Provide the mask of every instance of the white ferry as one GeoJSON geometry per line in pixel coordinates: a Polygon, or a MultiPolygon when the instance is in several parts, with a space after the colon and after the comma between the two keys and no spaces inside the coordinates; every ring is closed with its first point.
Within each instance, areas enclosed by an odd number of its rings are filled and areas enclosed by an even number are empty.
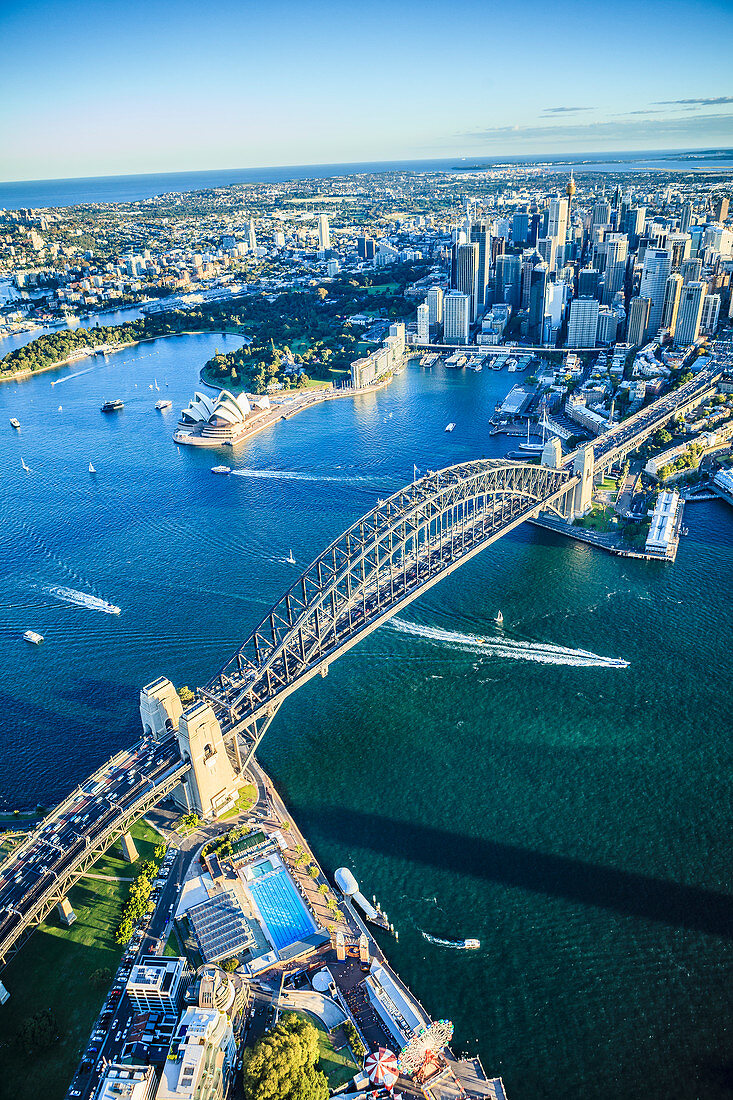
{"type": "Polygon", "coordinates": [[[464,948],[469,949],[480,949],[480,940],[472,938],[469,938],[464,940],[463,944],[464,948]]]}
{"type": "Polygon", "coordinates": [[[455,429],[456,425],[455,422],[450,422],[445,428],[445,432],[451,432],[455,429]]]}
{"type": "Polygon", "coordinates": [[[231,473],[231,467],[224,465],[219,465],[211,468],[211,472],[215,474],[223,475],[227,475],[231,473]]]}
{"type": "Polygon", "coordinates": [[[172,407],[172,401],[167,399],[162,399],[157,401],[155,405],[155,410],[161,411],[172,407]]]}
{"type": "Polygon", "coordinates": [[[21,425],[17,418],[14,417],[9,420],[11,425],[14,429],[20,429],[21,425]]]}
{"type": "Polygon", "coordinates": [[[23,634],[23,639],[35,645],[41,644],[44,640],[42,635],[32,630],[26,630],[23,634]]]}

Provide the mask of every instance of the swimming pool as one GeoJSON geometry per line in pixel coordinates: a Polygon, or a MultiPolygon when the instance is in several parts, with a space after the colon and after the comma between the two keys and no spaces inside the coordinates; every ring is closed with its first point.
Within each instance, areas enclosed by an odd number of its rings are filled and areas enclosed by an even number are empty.
{"type": "Polygon", "coordinates": [[[311,934],[316,930],[315,924],[307,911],[287,873],[284,868],[250,882],[248,888],[270,933],[273,943],[278,951],[311,934]]]}

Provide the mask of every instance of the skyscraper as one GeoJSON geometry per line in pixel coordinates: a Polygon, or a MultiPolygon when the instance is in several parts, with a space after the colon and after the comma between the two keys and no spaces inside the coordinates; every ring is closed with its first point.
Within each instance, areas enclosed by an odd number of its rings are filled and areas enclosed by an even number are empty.
{"type": "Polygon", "coordinates": [[[720,311],[721,299],[719,294],[706,294],[703,301],[700,327],[702,332],[709,335],[714,335],[718,325],[720,311]]]}
{"type": "Polygon", "coordinates": [[[685,203],[680,207],[679,226],[679,231],[682,233],[686,233],[690,227],[692,214],[692,203],[685,203]]]}
{"type": "Polygon", "coordinates": [[[636,297],[631,299],[628,316],[627,333],[627,342],[635,346],[640,346],[645,343],[649,326],[649,320],[651,305],[651,299],[644,297],[636,297]]]}
{"type": "Polygon", "coordinates": [[[590,348],[595,347],[599,308],[598,300],[591,297],[575,298],[571,303],[568,328],[567,346],[571,348],[590,348]]]}
{"type": "Polygon", "coordinates": [[[551,236],[545,236],[537,240],[537,250],[550,271],[556,270],[557,241],[555,237],[551,236]]]}
{"type": "Polygon", "coordinates": [[[547,264],[541,263],[533,267],[531,276],[529,314],[529,327],[528,334],[530,342],[538,345],[542,343],[545,307],[545,298],[549,272],[547,264]]]}
{"type": "Polygon", "coordinates": [[[567,237],[568,219],[568,198],[555,198],[550,200],[548,210],[548,222],[547,235],[556,239],[558,249],[564,249],[565,243],[567,237]]]}
{"type": "Polygon", "coordinates": [[[694,343],[699,335],[703,305],[707,287],[706,282],[696,281],[682,287],[674,339],[676,344],[684,346],[694,343]]]}
{"type": "Polygon", "coordinates": [[[514,255],[502,255],[497,258],[495,280],[495,302],[500,303],[506,303],[511,305],[514,310],[518,309],[520,304],[520,288],[521,266],[520,256],[514,255]]]}
{"type": "Polygon", "coordinates": [[[683,263],[690,255],[691,243],[691,238],[689,234],[672,232],[667,234],[665,246],[671,253],[672,265],[672,271],[678,271],[683,263]]]}
{"type": "Polygon", "coordinates": [[[477,297],[477,311],[484,307],[491,265],[491,236],[488,224],[484,219],[472,224],[470,241],[478,245],[477,297]]]}
{"type": "Polygon", "coordinates": [[[668,331],[673,338],[674,336],[683,281],[680,273],[672,273],[668,278],[666,283],[660,329],[668,331]]]}
{"type": "Polygon", "coordinates": [[[443,321],[443,291],[441,287],[435,286],[428,290],[427,301],[429,312],[429,323],[431,326],[436,325],[442,325],[443,321]]]}
{"type": "Polygon", "coordinates": [[[375,240],[372,238],[365,235],[357,237],[357,249],[359,256],[362,260],[372,260],[375,255],[375,240]]]}
{"type": "Polygon", "coordinates": [[[519,210],[513,215],[512,222],[512,240],[515,245],[524,245],[528,242],[529,228],[529,214],[527,210],[519,210]]]}
{"type": "Polygon", "coordinates": [[[443,297],[443,309],[444,339],[445,343],[463,345],[467,344],[470,324],[471,301],[469,296],[457,290],[453,290],[443,297]]]}
{"type": "Polygon", "coordinates": [[[475,322],[477,316],[478,298],[478,280],[479,246],[476,242],[458,245],[456,267],[456,289],[469,297],[470,301],[470,319],[471,323],[475,322]]]}
{"type": "Polygon", "coordinates": [[[250,218],[248,230],[248,239],[249,247],[252,252],[255,252],[257,248],[255,225],[254,219],[250,218]]]}
{"type": "Polygon", "coordinates": [[[722,223],[726,221],[729,211],[729,197],[720,196],[715,205],[714,216],[716,222],[722,223]]]}
{"type": "Polygon", "coordinates": [[[318,217],[318,234],[319,250],[324,251],[330,249],[330,230],[328,217],[326,213],[321,213],[318,217]]]}
{"type": "Polygon", "coordinates": [[[610,222],[611,208],[610,204],[605,200],[599,200],[594,204],[592,212],[591,227],[602,226],[606,225],[610,222]]]}
{"type": "Polygon", "coordinates": [[[578,277],[578,297],[590,297],[599,298],[599,271],[594,268],[584,268],[580,270],[578,277]]]}
{"type": "Polygon", "coordinates": [[[427,300],[417,306],[417,343],[422,344],[428,344],[430,337],[430,323],[429,319],[430,311],[427,300]]]}
{"type": "Polygon", "coordinates": [[[691,258],[684,261],[681,266],[680,270],[683,280],[683,284],[686,285],[700,280],[702,273],[702,260],[699,258],[691,258]]]}
{"type": "Polygon", "coordinates": [[[599,256],[603,254],[604,260],[603,269],[605,273],[605,277],[603,293],[603,303],[607,305],[611,304],[616,293],[623,286],[626,270],[626,265],[628,254],[628,240],[625,234],[611,233],[598,246],[599,256]]]}
{"type": "Polygon", "coordinates": [[[655,335],[660,327],[666,282],[671,270],[671,255],[668,249],[647,248],[644,259],[639,296],[643,298],[650,298],[651,304],[648,325],[648,332],[651,336],[655,335]]]}

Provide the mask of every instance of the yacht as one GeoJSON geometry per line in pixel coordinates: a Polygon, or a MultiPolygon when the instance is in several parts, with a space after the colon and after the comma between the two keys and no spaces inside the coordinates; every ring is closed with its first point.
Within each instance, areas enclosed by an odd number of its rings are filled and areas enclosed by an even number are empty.
{"type": "Polygon", "coordinates": [[[89,464],[89,473],[92,474],[96,474],[96,470],[91,462],[89,464]]]}
{"type": "Polygon", "coordinates": [[[14,417],[10,419],[10,423],[12,427],[16,429],[20,429],[21,425],[17,418],[14,417]]]}
{"type": "Polygon", "coordinates": [[[456,425],[455,422],[451,422],[446,426],[445,431],[447,432],[451,432],[455,429],[456,425]]]}
{"type": "Polygon", "coordinates": [[[44,640],[42,635],[32,630],[26,630],[23,634],[23,639],[35,645],[41,644],[44,640]]]}
{"type": "Polygon", "coordinates": [[[215,474],[223,475],[227,475],[231,473],[231,467],[224,465],[218,465],[211,468],[211,472],[215,474]]]}
{"type": "Polygon", "coordinates": [[[120,399],[113,399],[115,400],[105,402],[101,407],[101,411],[107,413],[120,410],[124,408],[124,402],[120,399]]]}
{"type": "Polygon", "coordinates": [[[162,411],[172,406],[172,401],[167,399],[162,399],[157,401],[155,405],[155,410],[162,411]]]}
{"type": "Polygon", "coordinates": [[[21,463],[22,467],[25,472],[30,472],[30,469],[25,462],[21,457],[21,463]]]}
{"type": "Polygon", "coordinates": [[[495,621],[499,626],[503,626],[503,615],[501,611],[499,611],[496,617],[495,621]]]}
{"type": "Polygon", "coordinates": [[[464,939],[463,945],[465,949],[476,949],[480,948],[480,940],[472,938],[464,939]]]}

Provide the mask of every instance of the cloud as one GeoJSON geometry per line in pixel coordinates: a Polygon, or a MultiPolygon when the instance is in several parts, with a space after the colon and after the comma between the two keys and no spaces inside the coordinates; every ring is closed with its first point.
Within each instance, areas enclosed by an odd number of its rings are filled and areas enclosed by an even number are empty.
{"type": "Polygon", "coordinates": [[[655,104],[660,105],[702,106],[716,106],[733,103],[733,96],[720,96],[716,97],[689,99],[682,99],[663,101],[655,101],[655,104]]]}
{"type": "Polygon", "coordinates": [[[542,113],[551,115],[560,114],[582,112],[591,110],[593,108],[586,107],[558,106],[558,107],[545,108],[542,113]]]}
{"type": "Polygon", "coordinates": [[[609,148],[611,143],[625,149],[619,142],[649,142],[645,147],[652,149],[676,140],[681,148],[691,140],[698,146],[701,140],[733,140],[733,115],[725,112],[658,118],[616,118],[612,120],[591,122],[571,121],[537,125],[492,127],[459,135],[489,145],[519,146],[530,142],[535,148],[550,149],[553,144],[572,144],[580,148],[609,148]],[[584,142],[588,145],[577,145],[584,142]]]}

